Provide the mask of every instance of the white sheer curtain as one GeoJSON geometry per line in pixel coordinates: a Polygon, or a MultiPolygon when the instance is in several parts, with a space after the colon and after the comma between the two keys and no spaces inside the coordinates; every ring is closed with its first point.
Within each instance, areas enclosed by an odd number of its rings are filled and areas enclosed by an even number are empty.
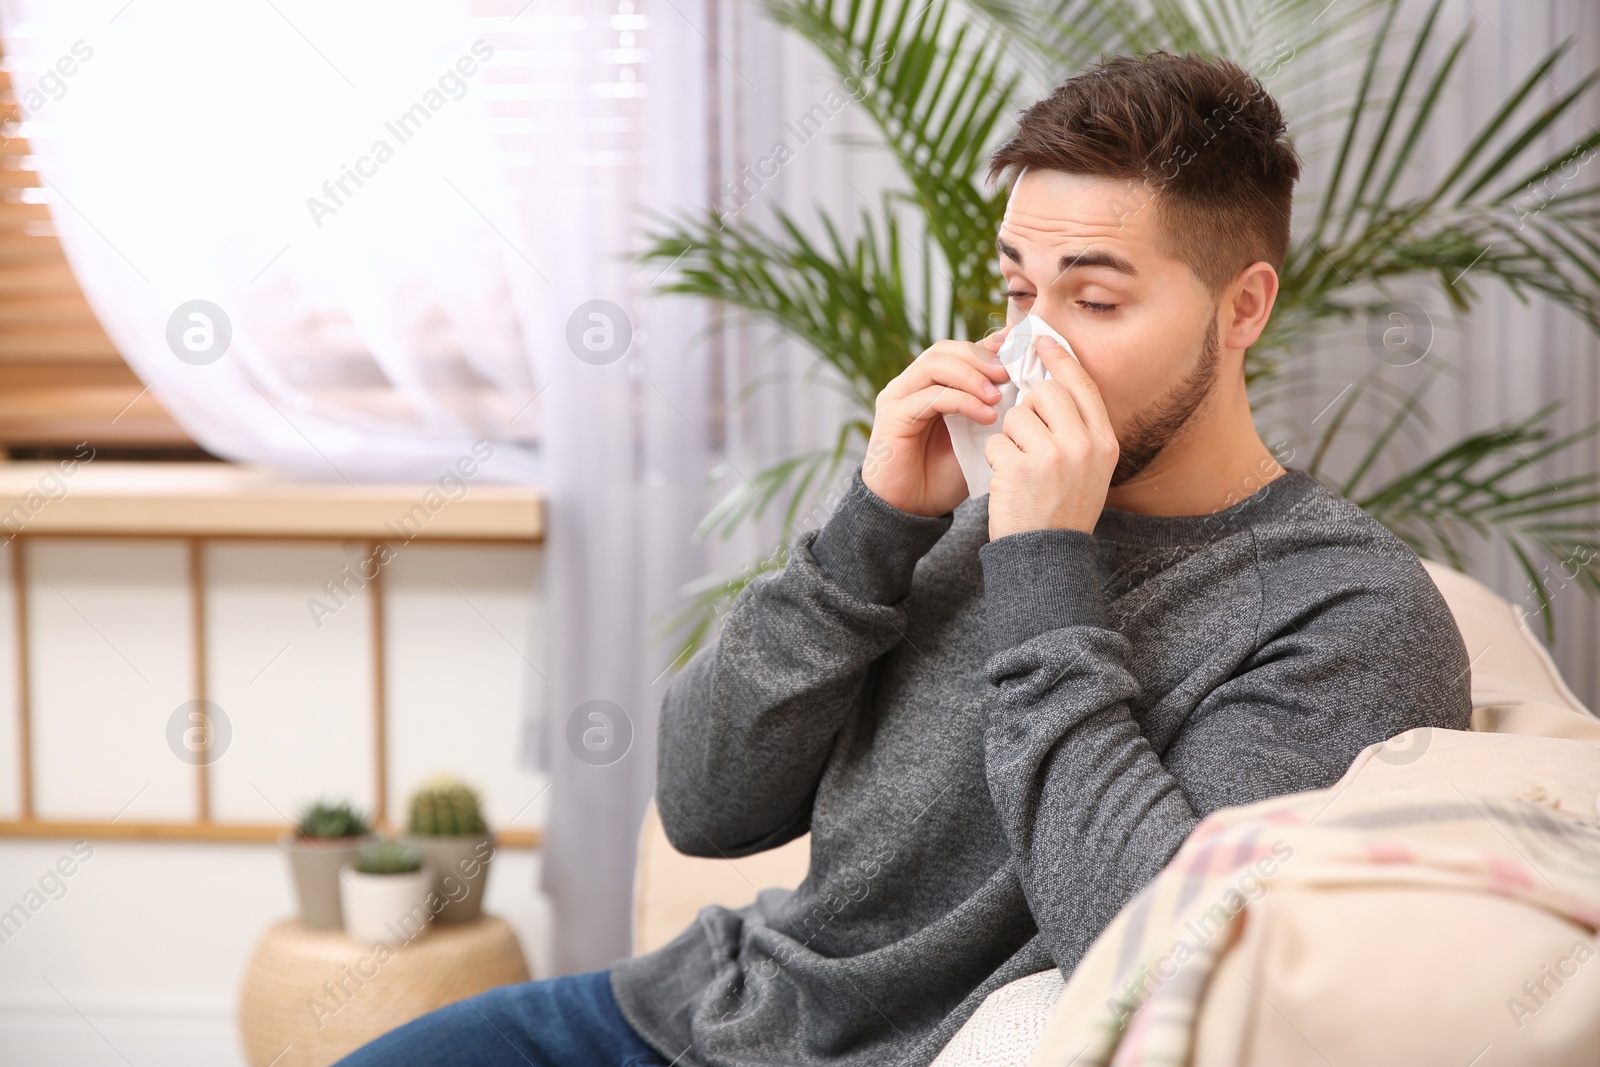
{"type": "Polygon", "coordinates": [[[633,842],[639,816],[653,788],[655,719],[672,649],[655,630],[683,586],[706,566],[689,535],[708,505],[704,475],[721,457],[701,307],[689,300],[643,298],[648,278],[626,261],[650,208],[706,202],[706,13],[696,6],[640,0],[591,0],[222,4],[175,0],[64,4],[35,0],[0,0],[8,55],[56,228],[89,300],[123,355],[180,422],[213,453],[319,478],[435,480],[480,438],[496,445],[478,478],[540,485],[548,500],[547,588],[552,646],[531,651],[528,753],[551,773],[545,883],[553,898],[556,972],[598,967],[627,952],[633,842]],[[568,724],[596,699],[615,705],[634,737],[612,762],[568,744],[568,724]]]}
{"type": "Polygon", "coordinates": [[[7,43],[24,101],[24,132],[38,159],[56,228],[97,315],[134,369],[201,444],[230,459],[265,462],[325,479],[435,477],[479,437],[505,442],[486,476],[523,481],[535,472],[533,408],[513,419],[549,377],[540,324],[560,314],[534,263],[551,254],[518,248],[511,179],[496,146],[494,109],[505,67],[460,3],[224,6],[183,0],[75,5],[6,0],[7,43]],[[232,331],[227,355],[195,343],[177,353],[167,334],[175,312],[194,343],[232,331]],[[190,319],[187,304],[208,300],[205,320],[190,319]]]}

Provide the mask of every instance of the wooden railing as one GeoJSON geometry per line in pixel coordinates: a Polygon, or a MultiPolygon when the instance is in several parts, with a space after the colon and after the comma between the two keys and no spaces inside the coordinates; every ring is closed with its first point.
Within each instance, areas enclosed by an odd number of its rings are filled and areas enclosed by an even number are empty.
{"type": "MultiPolygon", "coordinates": [[[[47,819],[36,816],[27,546],[36,539],[81,537],[180,540],[186,544],[192,649],[191,700],[208,700],[205,547],[211,541],[364,541],[368,559],[379,559],[378,543],[395,537],[394,517],[414,507],[428,486],[344,486],[292,483],[265,473],[223,464],[83,464],[64,482],[65,494],[7,524],[6,516],[54,463],[0,463],[0,542],[8,541],[14,612],[18,746],[19,818],[0,821],[0,837],[53,837],[212,842],[272,842],[286,832],[286,825],[213,821],[209,760],[194,760],[195,818],[188,821],[148,822],[47,819]]],[[[409,538],[434,544],[533,545],[543,542],[542,499],[529,489],[473,484],[459,499],[434,514],[409,538]]],[[[388,812],[389,756],[384,574],[380,565],[365,586],[369,602],[373,795],[371,806],[379,830],[393,829],[388,812]]],[[[538,847],[538,830],[498,828],[497,841],[505,847],[538,847]]]]}

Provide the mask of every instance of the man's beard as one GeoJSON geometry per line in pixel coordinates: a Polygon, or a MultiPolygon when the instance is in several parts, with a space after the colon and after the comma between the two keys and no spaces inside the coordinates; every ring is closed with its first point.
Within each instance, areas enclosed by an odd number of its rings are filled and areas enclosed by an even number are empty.
{"type": "Polygon", "coordinates": [[[1119,435],[1119,458],[1110,481],[1112,487],[1119,486],[1141,473],[1183,429],[1210,391],[1216,380],[1220,354],[1216,336],[1217,329],[1214,316],[1193,370],[1163,397],[1132,418],[1129,425],[1119,435]]]}

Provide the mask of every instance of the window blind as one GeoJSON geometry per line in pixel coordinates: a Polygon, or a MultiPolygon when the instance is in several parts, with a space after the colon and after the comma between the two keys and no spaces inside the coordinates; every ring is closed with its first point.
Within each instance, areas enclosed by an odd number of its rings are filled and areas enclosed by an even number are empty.
{"type": "Polygon", "coordinates": [[[47,106],[34,105],[35,120],[20,98],[35,82],[26,72],[20,78],[0,39],[0,453],[26,457],[90,442],[99,453],[199,454],[199,450],[126,364],[100,325],[74,277],[53,227],[45,190],[35,170],[27,139],[30,123],[48,120],[47,106]]]}

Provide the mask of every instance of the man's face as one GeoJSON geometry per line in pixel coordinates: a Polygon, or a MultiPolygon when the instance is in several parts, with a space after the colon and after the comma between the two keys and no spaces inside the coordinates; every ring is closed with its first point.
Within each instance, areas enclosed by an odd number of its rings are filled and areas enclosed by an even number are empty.
{"type": "Polygon", "coordinates": [[[1182,429],[1208,395],[1218,376],[1219,351],[1216,342],[1217,302],[1189,266],[1160,252],[1154,202],[1130,183],[1030,168],[1015,182],[998,235],[1001,270],[1008,290],[1007,323],[1014,324],[1032,312],[1045,320],[1066,339],[1101,392],[1122,453],[1111,485],[1115,486],[1137,476],[1182,429]]]}

